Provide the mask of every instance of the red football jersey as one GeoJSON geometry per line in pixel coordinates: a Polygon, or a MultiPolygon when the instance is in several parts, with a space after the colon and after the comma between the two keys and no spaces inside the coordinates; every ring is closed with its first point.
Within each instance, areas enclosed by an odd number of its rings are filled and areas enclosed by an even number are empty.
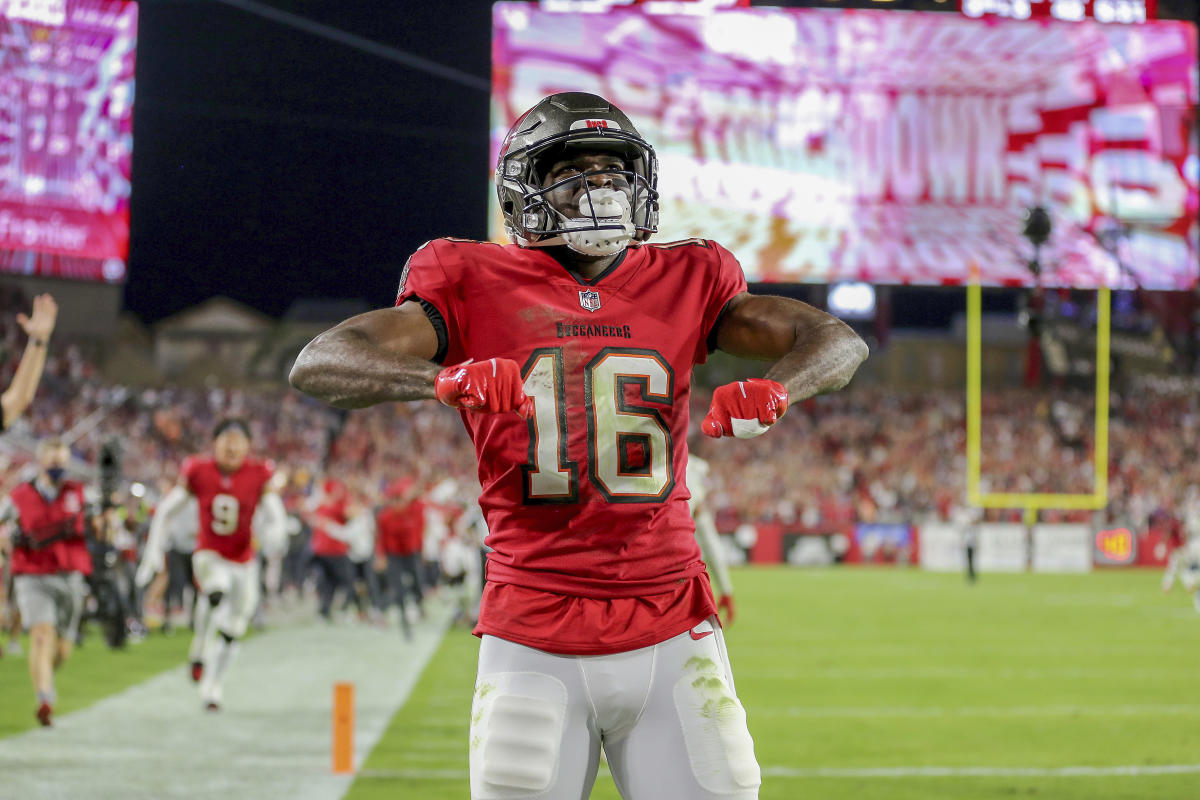
{"type": "Polygon", "coordinates": [[[187,459],[181,469],[186,488],[197,498],[199,509],[199,527],[196,550],[212,550],[228,560],[245,563],[254,557],[251,525],[257,506],[274,470],[272,463],[248,458],[237,471],[227,474],[220,470],[211,456],[205,457],[195,456],[187,459]]]}
{"type": "Polygon", "coordinates": [[[334,557],[344,556],[348,553],[349,547],[348,543],[332,536],[329,531],[329,524],[340,525],[345,525],[349,518],[347,512],[348,499],[343,498],[336,500],[328,500],[313,511],[312,530],[310,545],[314,555],[334,557]]]}
{"type": "Polygon", "coordinates": [[[420,552],[422,548],[425,519],[425,506],[421,500],[415,500],[402,506],[387,505],[376,515],[377,544],[380,552],[393,555],[409,555],[420,552]]]}
{"type": "Polygon", "coordinates": [[[629,247],[617,262],[592,281],[582,281],[542,250],[442,238],[426,244],[408,260],[396,302],[420,301],[439,332],[442,364],[504,356],[521,364],[526,393],[534,399],[534,416],[527,421],[514,414],[462,413],[477,452],[482,506],[489,527],[487,584],[477,634],[488,633],[537,648],[562,653],[610,653],[647,646],[687,630],[714,610],[688,507],[685,477],[691,368],[706,359],[716,324],[728,301],[747,287],[737,259],[715,242],[699,240],[629,247]]]}

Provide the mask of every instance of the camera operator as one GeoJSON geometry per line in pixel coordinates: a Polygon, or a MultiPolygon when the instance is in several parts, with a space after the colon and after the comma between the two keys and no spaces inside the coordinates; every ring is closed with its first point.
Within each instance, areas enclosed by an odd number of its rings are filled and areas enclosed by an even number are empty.
{"type": "Polygon", "coordinates": [[[132,632],[139,639],[145,635],[140,618],[138,591],[133,579],[133,567],[123,557],[122,549],[136,548],[136,539],[127,528],[124,510],[117,501],[120,488],[122,455],[120,440],[110,436],[101,443],[97,466],[100,500],[100,514],[94,535],[89,543],[94,571],[88,581],[96,605],[92,617],[101,625],[108,647],[122,648],[132,632]]]}
{"type": "Polygon", "coordinates": [[[85,579],[93,570],[87,543],[88,505],[83,484],[64,477],[71,452],[59,438],[51,437],[39,443],[37,454],[39,471],[34,480],[18,485],[0,507],[0,522],[16,522],[12,560],[15,599],[24,624],[30,632],[29,667],[37,704],[35,714],[42,726],[50,726],[55,702],[54,673],[69,657],[76,637],[87,586],[85,579]]]}

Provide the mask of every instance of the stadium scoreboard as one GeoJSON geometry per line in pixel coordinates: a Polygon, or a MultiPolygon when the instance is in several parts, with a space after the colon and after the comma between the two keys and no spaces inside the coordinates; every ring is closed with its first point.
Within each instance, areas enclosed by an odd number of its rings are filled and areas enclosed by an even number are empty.
{"type": "MultiPolygon", "coordinates": [[[[1074,7],[1093,19],[970,18],[956,13],[819,8],[727,8],[718,13],[658,14],[646,4],[592,3],[597,13],[555,13],[530,3],[501,2],[494,5],[492,164],[511,121],[547,94],[570,89],[601,94],[627,112],[658,152],[661,220],[657,241],[708,237],[732,246],[751,281],[962,286],[976,274],[984,285],[1189,290],[1196,286],[1200,160],[1197,154],[1197,32],[1189,22],[1152,20],[1134,25],[1101,23],[1116,0],[1095,0],[1074,7]],[[1041,251],[1039,276],[1029,268],[1035,249],[1021,234],[1021,214],[1037,205],[1049,209],[1054,231],[1041,251]],[[1115,228],[1124,234],[1110,249],[1104,233],[1115,228]]],[[[502,218],[490,187],[492,240],[506,242],[502,218]]],[[[1060,1],[1022,5],[1032,15],[1070,9],[1060,1]]]]}
{"type": "Polygon", "coordinates": [[[137,4],[123,0],[0,0],[0,272],[112,282],[124,281],[129,247],[129,210],[137,4]]]}
{"type": "Polygon", "coordinates": [[[1144,23],[1157,17],[1157,0],[959,0],[959,9],[968,17],[977,18],[989,15],[1020,20],[1033,19],[1051,19],[1068,22],[1079,22],[1090,19],[1105,23],[1120,23],[1131,24],[1144,23]]]}

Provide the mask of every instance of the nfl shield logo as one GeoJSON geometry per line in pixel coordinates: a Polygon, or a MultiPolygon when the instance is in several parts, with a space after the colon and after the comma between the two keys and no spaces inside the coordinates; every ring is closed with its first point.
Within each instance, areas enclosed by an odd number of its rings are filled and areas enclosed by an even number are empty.
{"type": "Polygon", "coordinates": [[[591,290],[581,290],[579,293],[580,303],[581,307],[590,312],[594,312],[600,309],[601,306],[600,297],[597,291],[591,290]]]}

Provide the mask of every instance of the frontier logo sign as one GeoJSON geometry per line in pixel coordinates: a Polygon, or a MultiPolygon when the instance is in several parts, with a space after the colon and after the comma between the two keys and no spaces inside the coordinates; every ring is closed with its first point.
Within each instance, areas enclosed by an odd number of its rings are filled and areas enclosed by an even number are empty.
{"type": "Polygon", "coordinates": [[[1102,565],[1120,566],[1132,564],[1136,557],[1136,540],[1132,532],[1126,528],[1099,531],[1095,537],[1095,551],[1096,563],[1102,565]]]}

